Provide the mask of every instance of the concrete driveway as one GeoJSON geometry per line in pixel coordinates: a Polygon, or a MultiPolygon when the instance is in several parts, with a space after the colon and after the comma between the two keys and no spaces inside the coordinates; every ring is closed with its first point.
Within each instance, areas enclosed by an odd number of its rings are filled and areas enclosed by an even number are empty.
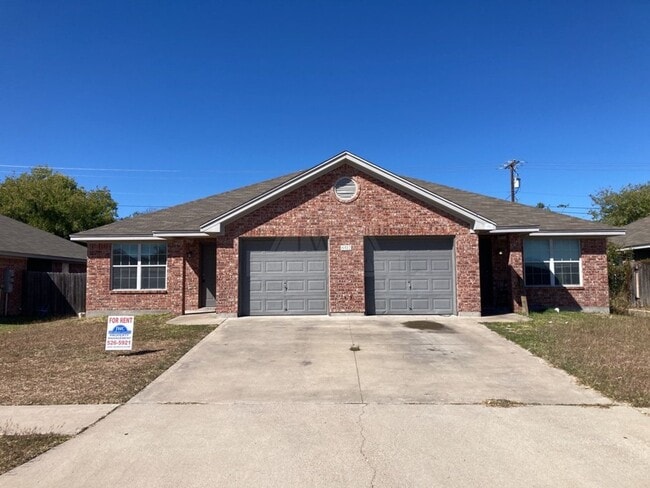
{"type": "Polygon", "coordinates": [[[81,435],[0,478],[0,486],[130,487],[277,486],[405,487],[506,486],[646,486],[650,475],[650,418],[633,408],[611,405],[610,401],[481,326],[476,319],[452,318],[312,318],[250,318],[229,320],[137,396],[81,435]],[[495,399],[523,404],[512,408],[489,407],[495,399]]]}

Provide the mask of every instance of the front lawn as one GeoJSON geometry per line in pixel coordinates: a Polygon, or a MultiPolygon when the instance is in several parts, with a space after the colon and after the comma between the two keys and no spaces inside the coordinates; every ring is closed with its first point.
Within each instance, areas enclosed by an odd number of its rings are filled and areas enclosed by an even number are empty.
{"type": "MultiPolygon", "coordinates": [[[[44,322],[20,322],[20,320],[0,318],[0,370],[2,374],[0,385],[0,405],[111,403],[124,403],[176,361],[215,327],[211,326],[190,326],[168,325],[169,315],[135,317],[133,351],[105,352],[106,318],[78,319],[74,318],[44,322]]],[[[69,436],[50,434],[35,434],[28,432],[20,435],[0,435],[0,474],[28,461],[56,445],[67,440],[69,436]]]]}
{"type": "Polygon", "coordinates": [[[24,435],[0,435],[0,474],[10,470],[24,463],[66,440],[70,437],[68,436],[49,434],[28,434],[24,435]]]}
{"type": "Polygon", "coordinates": [[[133,351],[105,352],[104,347],[106,328],[106,318],[66,319],[47,322],[3,325],[0,318],[0,370],[2,374],[0,385],[0,405],[124,403],[175,362],[202,338],[216,327],[209,326],[168,325],[169,315],[137,316],[135,322],[133,351]]]}
{"type": "Polygon", "coordinates": [[[650,318],[646,317],[576,313],[550,311],[531,315],[531,321],[522,323],[493,323],[486,326],[571,374],[575,376],[584,384],[617,401],[626,402],[638,407],[650,407],[650,318]]]}

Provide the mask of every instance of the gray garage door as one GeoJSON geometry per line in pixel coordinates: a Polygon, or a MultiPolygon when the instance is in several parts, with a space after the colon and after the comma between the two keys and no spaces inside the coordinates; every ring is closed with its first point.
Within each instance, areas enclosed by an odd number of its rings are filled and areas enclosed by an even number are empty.
{"type": "Polygon", "coordinates": [[[441,239],[437,238],[417,239],[413,238],[387,239],[367,238],[365,252],[367,314],[455,314],[454,285],[453,242],[451,238],[441,239]]]}
{"type": "Polygon", "coordinates": [[[327,242],[325,238],[278,238],[271,240],[254,240],[244,241],[244,251],[242,255],[242,315],[279,315],[326,314],[328,301],[327,280],[327,242]]]}

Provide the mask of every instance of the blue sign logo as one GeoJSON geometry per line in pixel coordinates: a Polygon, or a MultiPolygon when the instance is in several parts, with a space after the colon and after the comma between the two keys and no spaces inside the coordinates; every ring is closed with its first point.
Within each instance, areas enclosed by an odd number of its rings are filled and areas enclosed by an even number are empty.
{"type": "Polygon", "coordinates": [[[119,325],[114,326],[112,330],[108,331],[110,335],[129,335],[130,333],[129,329],[125,326],[121,324],[117,324],[119,325]]]}

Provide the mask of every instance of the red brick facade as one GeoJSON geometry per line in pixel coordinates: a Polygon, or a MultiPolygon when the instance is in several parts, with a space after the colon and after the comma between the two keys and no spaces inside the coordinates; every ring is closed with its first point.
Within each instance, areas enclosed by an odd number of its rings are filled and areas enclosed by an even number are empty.
{"type": "Polygon", "coordinates": [[[523,239],[519,236],[510,236],[510,248],[509,267],[511,271],[511,280],[513,307],[513,311],[521,311],[521,297],[526,295],[530,309],[560,308],[565,309],[580,309],[602,311],[609,311],[609,301],[608,274],[606,251],[607,242],[605,238],[581,239],[582,286],[559,287],[545,286],[526,287],[524,283],[523,256],[523,239]]]}
{"type": "Polygon", "coordinates": [[[456,268],[462,270],[457,287],[457,308],[459,312],[480,312],[480,297],[477,236],[471,233],[467,224],[387,185],[349,166],[342,166],[260,209],[227,226],[225,235],[217,238],[217,311],[221,313],[238,314],[239,274],[239,238],[262,237],[287,237],[308,236],[329,238],[329,269],[330,313],[363,313],[365,308],[364,261],[364,236],[455,236],[456,268]],[[348,204],[338,201],[331,190],[333,185],[341,176],[352,176],[360,187],[358,198],[348,204]],[[351,245],[352,251],[340,251],[342,243],[351,245]]]}
{"type": "MultiPolygon", "coordinates": [[[[241,239],[284,237],[327,237],[329,244],[329,313],[364,313],[366,309],[365,299],[364,238],[384,236],[420,236],[451,237],[454,241],[455,282],[456,309],[458,313],[480,313],[481,307],[478,236],[470,230],[469,224],[445,212],[403,192],[351,166],[343,165],[225,226],[224,234],[216,237],[216,292],[218,313],[233,315],[241,313],[239,301],[241,280],[239,275],[241,239]],[[332,186],[342,176],[352,176],[360,187],[358,197],[347,203],[340,202],[333,194],[332,186]],[[349,251],[340,250],[343,244],[351,246],[349,251]]],[[[87,311],[92,312],[127,310],[168,310],[179,314],[199,307],[200,281],[200,239],[169,239],[168,244],[167,291],[110,291],[111,243],[90,243],[88,247],[88,278],[87,311]]],[[[525,292],[530,303],[551,303],[557,307],[572,301],[584,307],[608,307],[607,270],[603,239],[584,240],[582,245],[584,286],[570,289],[552,288],[523,289],[522,239],[516,236],[503,236],[499,245],[504,247],[502,254],[493,257],[494,275],[510,290],[513,310],[520,310],[520,298],[525,292]]]]}
{"type": "Polygon", "coordinates": [[[0,295],[0,314],[17,315],[21,313],[23,282],[23,276],[24,272],[27,268],[27,258],[0,256],[0,289],[3,284],[3,278],[5,269],[14,269],[14,280],[13,291],[8,294],[8,300],[3,289],[0,295]],[[5,312],[5,304],[8,306],[5,312]]]}

